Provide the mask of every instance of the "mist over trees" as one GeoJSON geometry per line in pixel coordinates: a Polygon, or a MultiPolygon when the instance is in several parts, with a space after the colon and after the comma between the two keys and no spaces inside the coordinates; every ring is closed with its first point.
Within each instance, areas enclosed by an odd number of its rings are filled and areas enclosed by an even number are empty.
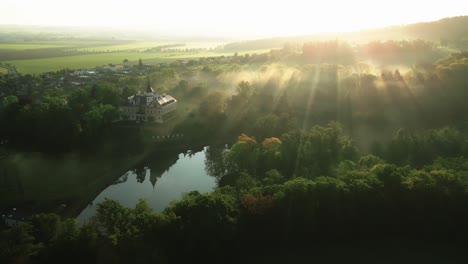
{"type": "MultiPolygon", "coordinates": [[[[144,90],[148,83],[159,93],[169,93],[178,100],[178,116],[168,123],[166,132],[184,135],[184,142],[200,142],[205,145],[205,171],[216,179],[217,187],[210,193],[189,192],[160,212],[154,212],[146,201],[140,200],[133,209],[108,199],[98,205],[96,217],[82,225],[54,214],[38,214],[13,226],[0,225],[0,262],[5,263],[126,263],[222,262],[285,263],[297,256],[298,261],[343,262],[367,256],[367,262],[376,263],[386,256],[395,262],[459,263],[465,259],[468,230],[468,106],[466,102],[468,83],[468,52],[450,52],[454,46],[463,47],[465,26],[451,27],[445,34],[425,32],[434,24],[440,32],[449,23],[467,20],[463,17],[387,30],[398,33],[408,31],[423,38],[416,40],[375,40],[355,44],[344,40],[308,41],[301,44],[290,43],[262,54],[249,54],[185,60],[149,65],[140,60],[135,68],[145,73],[132,76],[104,72],[99,81],[88,85],[74,86],[68,69],[51,74],[63,80],[63,87],[49,86],[50,79],[34,75],[0,76],[0,149],[12,151],[36,151],[62,154],[85,149],[90,153],[102,146],[110,146],[107,154],[138,153],[147,148],[161,147],[145,129],[166,127],[153,124],[135,124],[121,120],[120,108],[129,96],[144,90]]],[[[249,44],[260,48],[265,40],[225,46],[236,51],[249,44]]],[[[145,180],[146,170],[141,166],[134,169],[138,183],[145,180]]]]}
{"type": "Polygon", "coordinates": [[[224,50],[234,51],[255,50],[264,49],[281,48],[287,43],[301,43],[321,41],[328,41],[338,39],[354,43],[363,44],[368,42],[394,40],[395,41],[420,39],[426,41],[439,43],[444,46],[450,46],[462,50],[466,50],[468,46],[467,38],[465,37],[468,33],[467,25],[468,23],[468,16],[461,16],[457,17],[445,18],[437,21],[418,23],[400,26],[389,27],[376,29],[362,30],[358,32],[342,33],[328,33],[294,37],[281,37],[253,40],[239,42],[235,42],[224,45],[224,50]]]}

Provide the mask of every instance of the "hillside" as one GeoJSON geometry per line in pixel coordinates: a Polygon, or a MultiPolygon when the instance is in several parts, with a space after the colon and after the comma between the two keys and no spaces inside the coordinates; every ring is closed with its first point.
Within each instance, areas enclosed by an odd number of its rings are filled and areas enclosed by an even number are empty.
{"type": "Polygon", "coordinates": [[[420,39],[424,40],[437,42],[443,45],[448,46],[462,50],[468,49],[468,20],[468,16],[462,16],[458,17],[446,18],[436,21],[419,23],[400,26],[395,26],[383,28],[343,33],[332,33],[316,34],[303,36],[285,37],[281,37],[251,40],[226,44],[223,48],[227,51],[241,51],[251,49],[267,49],[283,47],[287,43],[296,43],[301,44],[305,42],[332,40],[338,39],[355,43],[363,43],[371,41],[380,40],[420,39]]]}

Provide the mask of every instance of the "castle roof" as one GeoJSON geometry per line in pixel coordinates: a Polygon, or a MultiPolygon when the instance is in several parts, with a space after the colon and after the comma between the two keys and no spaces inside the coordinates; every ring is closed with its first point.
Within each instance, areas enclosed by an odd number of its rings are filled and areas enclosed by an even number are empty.
{"type": "Polygon", "coordinates": [[[131,106],[157,107],[164,107],[167,105],[178,102],[177,101],[177,100],[171,96],[166,94],[145,93],[143,94],[138,94],[128,97],[128,105],[131,106]]]}

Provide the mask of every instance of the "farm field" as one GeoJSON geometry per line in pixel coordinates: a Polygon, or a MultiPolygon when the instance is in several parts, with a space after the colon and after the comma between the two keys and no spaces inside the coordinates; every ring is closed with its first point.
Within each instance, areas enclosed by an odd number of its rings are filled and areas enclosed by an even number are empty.
{"type": "Polygon", "coordinates": [[[174,42],[136,42],[132,43],[125,44],[107,45],[98,45],[80,48],[78,51],[132,51],[142,51],[146,49],[163,45],[171,44],[174,42]]]}
{"type": "Polygon", "coordinates": [[[205,48],[207,49],[212,48],[216,48],[225,44],[227,44],[223,42],[188,42],[190,43],[185,43],[185,46],[178,47],[176,48],[187,49],[201,49],[205,48]]]}
{"type": "Polygon", "coordinates": [[[72,56],[56,57],[42,59],[6,61],[6,62],[16,66],[19,72],[26,74],[36,74],[49,71],[55,71],[67,68],[71,69],[92,68],[99,66],[111,64],[121,64],[125,58],[131,63],[137,63],[140,58],[146,63],[146,60],[151,60],[151,63],[156,63],[185,58],[193,58],[211,56],[221,56],[221,53],[195,53],[191,54],[183,53],[155,53],[123,52],[119,52],[117,53],[108,53],[72,56]]]}
{"type": "Polygon", "coordinates": [[[0,49],[13,50],[22,50],[35,49],[54,48],[58,48],[63,47],[68,45],[65,44],[58,44],[60,43],[55,44],[51,44],[33,43],[0,43],[0,49]]]}
{"type": "Polygon", "coordinates": [[[124,59],[128,59],[130,63],[137,62],[140,58],[144,60],[149,58],[154,59],[160,59],[164,62],[164,58],[161,58],[159,54],[132,53],[124,52],[120,53],[111,53],[95,54],[59,57],[55,57],[40,59],[7,61],[5,62],[16,66],[19,72],[26,74],[36,74],[51,71],[55,71],[66,68],[71,69],[90,68],[110,64],[118,64],[122,63],[124,59]]]}
{"type": "MultiPolygon", "coordinates": [[[[75,41],[57,41],[33,43],[0,43],[0,48],[17,52],[24,53],[23,59],[6,59],[2,62],[7,63],[15,66],[20,73],[27,74],[38,74],[43,72],[54,71],[67,68],[72,69],[91,68],[111,64],[121,64],[125,58],[132,64],[137,64],[140,58],[146,63],[152,64],[174,60],[187,59],[197,59],[203,57],[208,57],[231,56],[233,52],[211,51],[186,51],[142,52],[146,49],[154,47],[177,43],[175,42],[167,42],[135,41],[132,43],[123,40],[105,41],[88,41],[79,40],[75,41]],[[43,54],[42,58],[32,58],[28,57],[28,53],[43,54]],[[41,49],[46,48],[55,48],[46,50],[42,53],[41,49]]],[[[187,49],[202,48],[213,48],[223,44],[219,42],[186,42],[185,46],[177,47],[183,50],[187,49]]],[[[247,53],[262,53],[270,51],[268,50],[254,50],[238,53],[241,55],[247,53]]]]}

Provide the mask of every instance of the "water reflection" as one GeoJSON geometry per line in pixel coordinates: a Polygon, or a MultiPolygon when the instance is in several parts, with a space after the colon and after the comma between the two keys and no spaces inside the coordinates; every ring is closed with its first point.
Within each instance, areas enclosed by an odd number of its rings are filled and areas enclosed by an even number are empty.
{"type": "Polygon", "coordinates": [[[143,167],[136,167],[133,171],[133,172],[136,176],[138,182],[140,183],[144,182],[146,176],[146,172],[148,168],[145,166],[141,166],[143,167]]]}
{"type": "Polygon", "coordinates": [[[214,162],[206,162],[206,153],[210,153],[209,147],[202,148],[187,151],[182,153],[176,151],[160,153],[155,153],[120,177],[111,185],[105,189],[93,200],[89,206],[82,211],[78,217],[78,221],[88,221],[95,213],[96,205],[101,202],[106,198],[114,199],[120,202],[125,206],[132,207],[137,203],[139,198],[145,198],[155,211],[162,211],[172,201],[176,199],[180,199],[183,193],[195,190],[203,193],[212,191],[216,184],[215,178],[209,176],[208,170],[205,170],[205,164],[214,162]]]}
{"type": "Polygon", "coordinates": [[[28,212],[56,212],[69,216],[77,216],[77,209],[89,205],[80,215],[81,219],[89,219],[94,213],[94,207],[106,197],[121,201],[124,205],[133,207],[140,197],[145,198],[155,210],[162,211],[172,200],[180,198],[182,193],[197,190],[201,192],[209,192],[217,185],[217,178],[223,177],[224,171],[222,153],[226,150],[224,145],[193,148],[186,151],[175,150],[170,146],[160,149],[133,167],[127,167],[128,157],[117,158],[113,157],[105,158],[100,157],[84,158],[72,154],[62,157],[57,157],[38,154],[20,154],[11,155],[6,159],[0,160],[0,211],[15,207],[28,212]]]}
{"type": "Polygon", "coordinates": [[[121,183],[125,183],[128,179],[129,172],[126,173],[122,176],[117,179],[112,185],[116,185],[121,183]]]}
{"type": "Polygon", "coordinates": [[[214,177],[218,180],[219,180],[227,173],[224,164],[224,156],[227,150],[227,145],[213,145],[205,148],[204,153],[205,151],[205,169],[207,174],[214,177]]]}

